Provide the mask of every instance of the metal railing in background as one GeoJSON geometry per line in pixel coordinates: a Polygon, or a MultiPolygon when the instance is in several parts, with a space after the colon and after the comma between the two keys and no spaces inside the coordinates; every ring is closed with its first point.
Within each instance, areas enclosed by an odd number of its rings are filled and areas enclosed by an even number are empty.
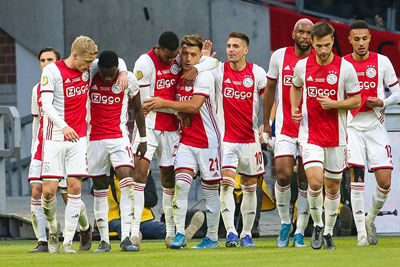
{"type": "Polygon", "coordinates": [[[5,163],[7,158],[18,156],[21,146],[21,127],[20,116],[18,110],[13,106],[0,106],[0,213],[6,213],[6,170],[5,163]],[[6,127],[7,124],[10,127],[6,127]]]}

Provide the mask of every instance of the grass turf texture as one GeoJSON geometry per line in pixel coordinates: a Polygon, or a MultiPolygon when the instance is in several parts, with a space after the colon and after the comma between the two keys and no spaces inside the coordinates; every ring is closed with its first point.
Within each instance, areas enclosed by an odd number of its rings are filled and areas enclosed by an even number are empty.
{"type": "MultiPolygon", "coordinates": [[[[187,248],[179,250],[166,249],[161,240],[153,241],[142,241],[141,252],[120,252],[119,242],[113,240],[111,253],[96,254],[89,252],[79,252],[74,255],[52,254],[44,253],[32,254],[27,252],[36,245],[35,241],[0,241],[0,266],[52,266],[56,265],[81,266],[181,266],[242,266],[242,267],[287,265],[308,266],[376,266],[383,267],[400,265],[400,237],[380,237],[378,245],[365,247],[356,247],[356,237],[335,237],[334,240],[337,247],[336,251],[313,250],[309,244],[309,238],[306,238],[307,248],[292,248],[292,239],[288,248],[276,248],[276,238],[258,238],[253,240],[257,248],[224,248],[225,240],[221,240],[221,249],[193,250],[188,248],[197,244],[201,240],[193,240],[196,242],[189,242],[187,248]]],[[[98,247],[98,241],[93,242],[92,250],[98,247]]],[[[74,242],[73,247],[77,250],[79,246],[79,242],[74,242]]]]}

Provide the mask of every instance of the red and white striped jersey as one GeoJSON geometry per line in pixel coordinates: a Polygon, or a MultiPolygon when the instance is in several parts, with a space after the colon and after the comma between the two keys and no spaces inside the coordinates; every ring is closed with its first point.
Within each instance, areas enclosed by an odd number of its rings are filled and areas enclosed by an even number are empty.
{"type": "MultiPolygon", "coordinates": [[[[155,54],[153,49],[147,53],[140,56],[135,63],[134,72],[139,83],[141,99],[142,101],[151,97],[156,96],[169,100],[175,100],[175,92],[178,79],[178,74],[180,69],[177,61],[175,60],[169,65],[164,64],[155,54]]],[[[145,118],[147,128],[163,131],[178,131],[178,123],[176,115],[162,112],[150,111],[145,118]]]]}
{"type": "Polygon", "coordinates": [[[129,84],[127,90],[122,90],[116,82],[118,78],[118,76],[110,83],[105,83],[101,78],[99,74],[95,75],[91,83],[89,91],[90,105],[88,132],[89,138],[90,141],[115,138],[118,138],[130,135],[126,124],[129,118],[128,111],[129,98],[134,98],[139,92],[139,85],[132,72],[127,72],[129,84]]]}
{"type": "Polygon", "coordinates": [[[41,103],[40,94],[40,82],[33,87],[32,94],[31,112],[32,116],[37,117],[39,117],[39,123],[38,127],[35,132],[33,132],[32,138],[31,155],[32,153],[34,159],[42,161],[42,153],[43,131],[43,119],[44,115],[41,103]]]}
{"type": "Polygon", "coordinates": [[[359,86],[361,91],[361,106],[354,110],[349,111],[348,116],[348,125],[356,128],[360,130],[368,130],[376,128],[379,124],[384,122],[384,114],[385,108],[377,107],[379,108],[371,108],[366,105],[366,100],[370,97],[377,97],[380,99],[385,99],[385,91],[384,84],[386,84],[392,92],[400,90],[397,77],[393,67],[390,61],[386,56],[370,52],[369,58],[364,61],[356,61],[351,54],[343,57],[353,65],[357,73],[359,86]]]}
{"type": "Polygon", "coordinates": [[[267,82],[266,73],[264,69],[253,63],[247,62],[245,68],[241,71],[236,71],[231,68],[229,61],[216,67],[212,72],[215,78],[216,90],[218,105],[217,113],[221,127],[222,136],[224,142],[239,143],[250,143],[259,142],[258,125],[257,126],[260,101],[259,97],[264,91],[267,82]]]}
{"type": "MultiPolygon", "coordinates": [[[[87,113],[87,95],[89,86],[90,74],[89,69],[83,73],[67,67],[63,60],[59,60],[46,66],[43,70],[41,80],[41,88],[40,93],[53,93],[54,95],[53,105],[59,117],[64,120],[67,125],[74,129],[80,138],[86,136],[87,128],[87,123],[86,119],[87,113]]],[[[66,140],[60,128],[45,114],[44,118],[43,135],[46,140],[66,140]]]]}
{"type": "Polygon", "coordinates": [[[299,141],[317,145],[321,147],[334,147],[346,144],[346,110],[330,109],[324,111],[316,98],[321,95],[329,96],[332,100],[343,101],[347,95],[359,94],[360,90],[358,86],[357,76],[354,67],[347,61],[334,54],[334,59],[330,64],[322,66],[317,63],[316,56],[309,57],[298,61],[295,67],[292,81],[294,86],[299,87],[303,87],[302,106],[302,113],[303,119],[300,126],[299,135],[299,141]]]}
{"type": "MultiPolygon", "coordinates": [[[[293,137],[298,137],[299,125],[293,121],[291,113],[290,90],[292,83],[293,71],[296,64],[299,60],[304,58],[296,56],[294,46],[291,46],[278,49],[272,54],[267,75],[267,79],[278,80],[278,89],[275,101],[276,103],[275,131],[276,135],[282,134],[293,137]]],[[[310,56],[314,56],[316,51],[312,50],[310,56]]]]}
{"type": "Polygon", "coordinates": [[[216,112],[216,102],[214,78],[210,71],[205,71],[199,73],[194,83],[193,87],[190,87],[183,85],[183,79],[180,75],[176,92],[176,101],[183,101],[190,100],[193,95],[201,95],[207,98],[198,112],[194,114],[190,114],[191,120],[191,127],[182,127],[182,132],[180,142],[186,145],[199,148],[214,148],[220,146],[220,132],[219,130],[216,112]]]}

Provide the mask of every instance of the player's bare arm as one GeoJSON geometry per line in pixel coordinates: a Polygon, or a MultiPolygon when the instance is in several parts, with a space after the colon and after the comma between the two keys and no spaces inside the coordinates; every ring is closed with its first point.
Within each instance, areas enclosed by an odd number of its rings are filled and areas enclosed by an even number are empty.
{"type": "Polygon", "coordinates": [[[269,134],[267,135],[271,136],[272,134],[272,130],[269,122],[272,108],[274,101],[275,92],[277,83],[277,80],[269,79],[268,79],[266,88],[265,89],[263,96],[263,100],[264,124],[264,132],[269,134]]]}
{"type": "Polygon", "coordinates": [[[384,105],[383,101],[377,97],[368,97],[367,101],[366,102],[367,106],[372,108],[377,107],[383,107],[384,105]]]}
{"type": "Polygon", "coordinates": [[[343,109],[348,110],[355,109],[359,107],[361,103],[361,94],[359,93],[357,94],[348,96],[348,98],[344,100],[340,101],[333,100],[327,96],[321,96],[317,97],[317,99],[321,105],[322,109],[333,109],[331,108],[339,109],[343,109]]]}
{"type": "Polygon", "coordinates": [[[141,140],[137,148],[136,155],[137,156],[142,160],[147,150],[146,130],[144,114],[141,103],[140,94],[137,94],[137,96],[133,98],[133,104],[134,118],[137,125],[137,126],[141,140]]]}
{"type": "Polygon", "coordinates": [[[150,109],[150,110],[164,108],[169,108],[180,112],[189,113],[197,113],[205,101],[207,97],[200,95],[193,95],[193,97],[189,100],[179,102],[177,101],[172,101],[160,98],[161,97],[154,97],[150,99],[145,100],[144,103],[145,103],[144,107],[150,109]]]}
{"type": "Polygon", "coordinates": [[[302,98],[302,94],[301,87],[297,87],[293,85],[292,85],[290,89],[290,93],[291,107],[292,118],[296,123],[300,123],[303,118],[300,111],[299,106],[302,98]]]}

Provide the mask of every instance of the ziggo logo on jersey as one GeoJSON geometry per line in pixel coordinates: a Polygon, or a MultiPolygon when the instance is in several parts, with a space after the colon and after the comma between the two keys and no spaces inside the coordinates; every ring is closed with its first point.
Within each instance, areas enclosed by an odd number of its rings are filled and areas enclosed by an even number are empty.
{"type": "Polygon", "coordinates": [[[239,98],[241,99],[252,98],[253,92],[243,92],[245,91],[239,92],[241,91],[236,90],[233,88],[226,87],[224,91],[224,96],[228,98],[232,98],[239,99],[239,98]]]}
{"type": "Polygon", "coordinates": [[[332,96],[336,95],[336,90],[334,89],[327,89],[319,88],[311,86],[309,87],[307,87],[307,92],[309,97],[316,97],[321,95],[326,96],[332,96]]]}
{"type": "Polygon", "coordinates": [[[186,101],[192,99],[192,95],[186,95],[182,96],[181,94],[176,94],[176,97],[177,101],[186,101]]]}
{"type": "Polygon", "coordinates": [[[364,81],[359,81],[359,88],[362,90],[363,89],[367,90],[371,88],[375,88],[376,87],[376,83],[372,81],[373,82],[366,81],[362,82],[364,81]]]}
{"type": "Polygon", "coordinates": [[[115,103],[119,103],[121,102],[121,98],[119,97],[108,96],[99,94],[100,93],[92,93],[91,96],[91,102],[99,104],[110,104],[110,105],[115,103]]]}
{"type": "Polygon", "coordinates": [[[168,80],[162,79],[161,79],[157,81],[157,85],[156,88],[159,89],[169,88],[175,84],[175,79],[168,80]]]}
{"type": "Polygon", "coordinates": [[[86,86],[77,87],[71,86],[66,88],[66,96],[68,97],[72,97],[81,95],[85,94],[88,90],[88,85],[84,85],[86,86]]]}

